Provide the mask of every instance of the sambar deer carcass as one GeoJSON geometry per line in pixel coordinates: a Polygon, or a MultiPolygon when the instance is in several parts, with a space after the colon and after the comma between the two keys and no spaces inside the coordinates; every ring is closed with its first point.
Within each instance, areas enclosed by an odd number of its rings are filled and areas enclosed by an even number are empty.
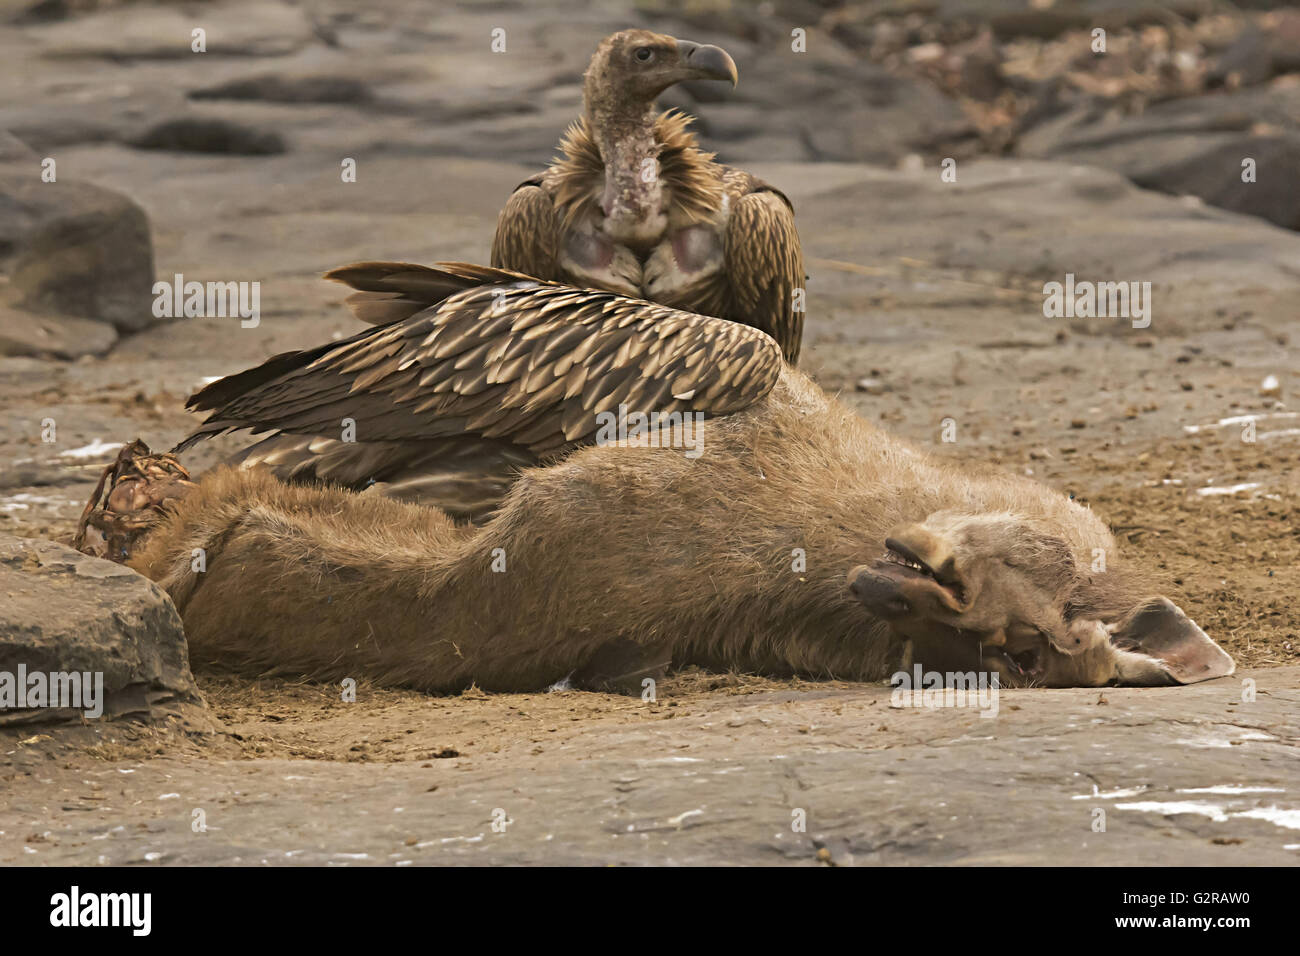
{"type": "Polygon", "coordinates": [[[342,271],[364,294],[408,298],[410,317],[307,352],[286,354],[201,391],[192,403],[213,413],[194,438],[234,427],[319,435],[346,416],[355,419],[358,440],[394,443],[449,440],[503,446],[537,465],[521,469],[485,524],[458,523],[441,510],[335,487],[285,483],[259,469],[217,469],[161,523],[130,562],[169,591],[184,619],[193,659],[330,681],[351,676],[428,690],[535,690],[571,675],[585,687],[639,677],[670,662],[772,674],[876,681],[901,668],[995,671],[1005,685],[1183,684],[1232,673],[1233,660],[1117,553],[1115,539],[1094,512],[1037,482],[988,467],[931,456],[866,422],[783,362],[776,343],[759,331],[602,292],[583,291],[476,267],[365,264],[342,271]],[[590,444],[619,405],[649,412],[709,411],[706,422],[670,418],[625,440],[590,444]]]}

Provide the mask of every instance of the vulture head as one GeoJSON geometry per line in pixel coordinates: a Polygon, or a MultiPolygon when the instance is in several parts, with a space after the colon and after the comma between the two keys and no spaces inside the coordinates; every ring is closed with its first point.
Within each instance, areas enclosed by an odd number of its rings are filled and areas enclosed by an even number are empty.
{"type": "Polygon", "coordinates": [[[735,63],[725,51],[716,46],[700,44],[634,28],[608,36],[598,47],[584,76],[584,96],[589,113],[624,112],[631,106],[639,114],[644,112],[665,89],[680,82],[701,79],[726,80],[735,85],[738,79],[735,63]]]}

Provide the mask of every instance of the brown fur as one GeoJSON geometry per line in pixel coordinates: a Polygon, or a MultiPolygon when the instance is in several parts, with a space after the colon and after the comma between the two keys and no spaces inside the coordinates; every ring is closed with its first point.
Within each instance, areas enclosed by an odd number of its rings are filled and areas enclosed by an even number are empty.
{"type": "MultiPolygon", "coordinates": [[[[672,448],[609,446],[583,448],[556,465],[525,471],[496,517],[480,529],[455,525],[439,511],[339,490],[285,486],[264,473],[219,470],[156,531],[131,564],[169,590],[184,619],[194,660],[331,680],[353,677],[435,691],[452,691],[474,682],[490,690],[536,690],[581,668],[602,648],[621,640],[670,653],[674,662],[826,678],[879,679],[911,660],[911,650],[849,593],[845,571],[879,556],[891,530],[954,511],[991,527],[999,553],[980,557],[1037,565],[1043,537],[996,533],[997,528],[1036,528],[1063,548],[1049,597],[1057,612],[1071,602],[1132,603],[1140,588],[1118,602],[1076,569],[1089,567],[1094,547],[1114,555],[1114,539],[1094,513],[1036,482],[983,467],[940,461],[880,431],[834,401],[798,372],[786,369],[772,394],[748,410],[702,426],[703,455],[693,461],[672,448]],[[806,571],[792,570],[794,548],[806,552],[806,571]],[[504,549],[506,572],[491,570],[497,548],[504,549]],[[202,548],[207,570],[195,573],[192,554],[202,548]]],[[[1114,677],[1114,667],[1091,665],[1056,682],[1101,683],[1114,677]]],[[[1110,582],[1128,581],[1123,572],[1103,575],[1110,582]]]]}

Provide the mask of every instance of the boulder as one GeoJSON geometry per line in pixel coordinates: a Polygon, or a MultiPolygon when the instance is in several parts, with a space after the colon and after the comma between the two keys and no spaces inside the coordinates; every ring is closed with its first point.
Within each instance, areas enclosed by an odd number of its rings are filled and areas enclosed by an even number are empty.
{"type": "Polygon", "coordinates": [[[17,707],[3,697],[6,679],[12,687],[19,673],[47,675],[54,672],[102,675],[102,718],[126,717],[155,720],[172,715],[186,717],[204,706],[189,668],[188,651],[180,617],[169,597],[154,583],[126,567],[88,556],[51,541],[0,536],[0,687],[0,727],[60,720],[80,721],[86,713],[85,707],[17,707]]]}
{"type": "MultiPolygon", "coordinates": [[[[9,162],[0,167],[0,272],[9,274],[6,297],[11,304],[30,311],[109,323],[120,332],[138,331],[153,323],[151,286],[154,280],[153,252],[147,215],[136,203],[121,194],[82,182],[60,180],[44,183],[38,159],[25,162],[9,162]]],[[[77,334],[76,329],[51,333],[55,346],[43,351],[67,351],[56,343],[77,334]]],[[[97,351],[105,345],[94,340],[88,350],[97,351]]],[[[32,354],[21,348],[4,354],[32,354]]]]}
{"type": "Polygon", "coordinates": [[[118,340],[118,334],[111,324],[90,319],[62,316],[42,315],[0,305],[0,355],[7,356],[51,357],[72,360],[88,355],[105,355],[118,340]]]}
{"type": "Polygon", "coordinates": [[[811,60],[806,69],[791,70],[787,66],[757,61],[736,90],[723,99],[699,97],[700,83],[671,88],[658,98],[660,107],[681,109],[697,118],[696,126],[709,148],[718,148],[723,161],[741,163],[778,160],[857,161],[893,167],[911,153],[949,154],[955,146],[972,140],[976,131],[957,103],[934,88],[927,80],[894,75],[873,63],[844,64],[827,60],[811,60]]]}
{"type": "Polygon", "coordinates": [[[871,63],[848,67],[823,65],[814,77],[794,74],[785,78],[786,89],[774,86],[767,95],[788,106],[771,120],[772,126],[804,141],[817,161],[856,161],[892,166],[911,153],[929,153],[948,150],[954,144],[974,137],[974,129],[957,104],[921,80],[896,76],[871,63]],[[807,103],[819,103],[818,111],[808,111],[807,103]]]}
{"type": "Polygon", "coordinates": [[[245,155],[271,155],[285,152],[284,138],[274,131],[258,129],[241,123],[219,118],[185,116],[160,121],[129,140],[129,145],[142,149],[203,153],[245,155]]]}
{"type": "Polygon", "coordinates": [[[1175,194],[1194,195],[1215,206],[1258,217],[1292,230],[1300,230],[1300,189],[1296,189],[1296,170],[1300,169],[1300,134],[1283,136],[1230,136],[1206,140],[1194,153],[1133,171],[1130,177],[1137,185],[1175,194]],[[1255,162],[1255,179],[1248,182],[1242,180],[1243,162],[1246,158],[1255,162]]]}
{"type": "Polygon", "coordinates": [[[362,81],[350,76],[322,75],[296,76],[279,72],[242,78],[192,91],[188,97],[197,100],[235,100],[280,103],[313,103],[362,104],[370,102],[373,98],[370,88],[362,81]]]}
{"type": "Polygon", "coordinates": [[[1229,94],[1183,99],[1159,104],[1136,116],[1117,117],[1098,104],[1082,105],[1025,133],[1016,149],[1021,156],[1059,159],[1115,170],[1140,186],[1175,195],[1193,195],[1214,206],[1262,218],[1289,229],[1300,229],[1300,191],[1295,190],[1294,171],[1300,167],[1300,122],[1295,121],[1300,104],[1300,84],[1260,87],[1229,94]],[[1243,160],[1255,160],[1255,182],[1242,182],[1243,160]]]}
{"type": "Polygon", "coordinates": [[[1206,76],[1210,86],[1247,86],[1262,82],[1276,76],[1300,70],[1300,11],[1283,9],[1271,13],[1262,25],[1249,24],[1234,41],[1217,58],[1206,76]]]}

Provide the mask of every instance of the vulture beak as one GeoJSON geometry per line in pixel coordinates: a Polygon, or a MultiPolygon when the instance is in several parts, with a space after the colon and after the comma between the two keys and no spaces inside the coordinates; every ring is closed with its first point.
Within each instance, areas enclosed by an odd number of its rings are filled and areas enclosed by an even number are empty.
{"type": "Polygon", "coordinates": [[[685,79],[704,79],[729,80],[734,88],[739,80],[736,66],[729,54],[719,47],[712,45],[702,45],[686,40],[677,40],[677,46],[681,62],[687,72],[685,79]]]}

